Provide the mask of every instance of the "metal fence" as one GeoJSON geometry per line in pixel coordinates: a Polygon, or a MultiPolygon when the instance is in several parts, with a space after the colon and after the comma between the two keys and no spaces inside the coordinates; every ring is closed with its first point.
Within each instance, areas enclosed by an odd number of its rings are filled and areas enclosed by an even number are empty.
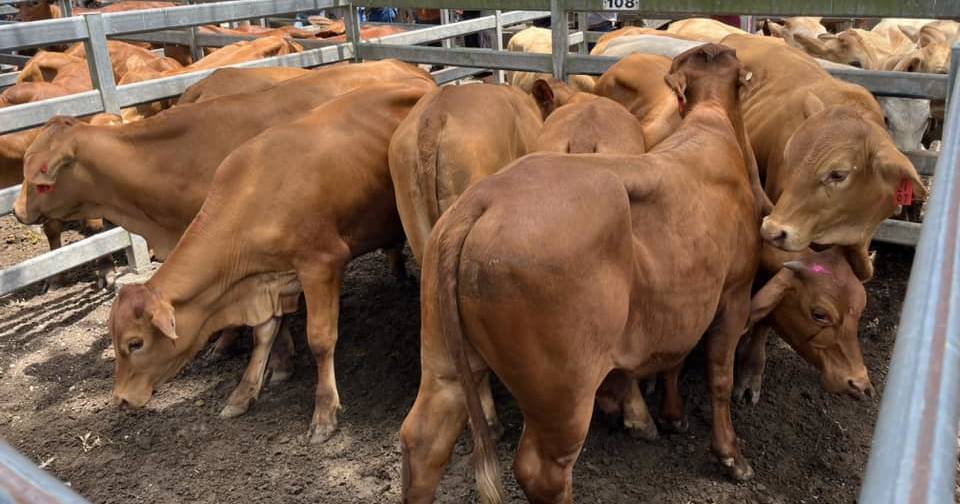
{"type": "MultiPolygon", "coordinates": [[[[552,73],[560,79],[571,73],[600,74],[616,61],[612,58],[586,56],[586,42],[592,38],[583,32],[568,34],[568,12],[575,12],[581,28],[585,11],[621,10],[670,17],[701,13],[751,15],[823,15],[835,17],[909,17],[960,18],[960,3],[935,0],[785,0],[774,2],[751,0],[647,0],[640,2],[609,0],[457,0],[455,5],[437,0],[361,0],[352,5],[340,0],[245,0],[230,2],[36,22],[25,25],[0,26],[0,49],[85,40],[92,72],[98,85],[96,91],[0,110],[0,133],[36,126],[55,113],[84,115],[174,96],[210,72],[205,71],[115,88],[105,48],[106,37],[232,20],[263,17],[281,12],[338,7],[348,8],[348,43],[311,49],[306,52],[247,63],[241,66],[293,65],[312,66],[348,59],[397,58],[420,63],[452,65],[439,79],[468,75],[466,68],[503,69],[552,73]],[[460,8],[496,11],[496,15],[359,42],[356,6],[460,8]],[[502,30],[502,26],[542,16],[545,10],[552,15],[553,54],[530,54],[452,47],[411,47],[418,44],[489,29],[502,30]],[[540,12],[502,12],[498,9],[527,9],[540,12]],[[580,54],[570,54],[569,45],[578,45],[580,54]]],[[[934,176],[935,182],[924,225],[887,221],[876,239],[905,244],[919,243],[860,502],[947,502],[953,499],[960,378],[960,184],[956,170],[960,157],[960,91],[953,84],[960,59],[960,45],[953,52],[953,71],[950,76],[830,69],[834,76],[863,85],[877,95],[949,100],[942,156],[908,152],[921,173],[934,176]]],[[[119,240],[110,247],[127,248],[118,231],[79,242],[73,251],[47,253],[53,262],[93,256],[81,244],[95,240],[119,240]]],[[[9,270],[33,268],[25,263],[0,272],[0,293],[29,279],[7,281],[9,270]]],[[[0,212],[9,209],[6,202],[16,191],[0,191],[0,212]]]]}

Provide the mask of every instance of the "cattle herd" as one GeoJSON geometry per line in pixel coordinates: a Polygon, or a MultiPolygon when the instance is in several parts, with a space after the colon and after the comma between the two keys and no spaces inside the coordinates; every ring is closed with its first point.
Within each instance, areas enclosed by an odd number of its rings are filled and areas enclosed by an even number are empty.
{"type": "MultiPolygon", "coordinates": [[[[359,255],[384,248],[396,275],[405,275],[401,250],[406,239],[421,270],[421,383],[414,403],[400,429],[403,501],[431,502],[460,433],[470,424],[479,494],[484,502],[503,501],[495,443],[501,429],[489,383],[492,371],[516,399],[525,423],[512,471],[531,502],[572,502],[573,470],[595,410],[622,415],[623,428],[642,439],[687,427],[679,381],[684,359],[703,340],[713,417],[712,449],[726,475],[740,481],[754,476],[731,420],[731,400],[759,400],[770,328],[820,372],[824,390],[860,398],[874,394],[858,341],[859,320],[867,301],[863,283],[874,275],[869,243],[882,221],[925,197],[925,185],[886,127],[890,115],[866,89],[831,77],[814,57],[869,68],[945,72],[935,48],[956,38],[956,23],[883,21],[874,31],[854,29],[830,35],[814,17],[767,24],[772,36],[752,35],[714,21],[697,19],[673,23],[667,31],[628,27],[603,36],[593,52],[622,58],[600,77],[573,76],[567,84],[542,75],[514,72],[510,85],[475,84],[438,87],[424,69],[396,60],[335,65],[309,71],[289,68],[222,69],[187,90],[177,102],[142,107],[122,117],[53,118],[42,128],[3,137],[4,167],[24,180],[14,213],[26,225],[101,218],[143,236],[162,265],[147,282],[123,286],[112,305],[108,328],[116,358],[114,399],[120,406],[140,408],[217,336],[215,351],[227,351],[244,325],[254,328],[250,364],[220,412],[223,417],[242,415],[255,403],[267,377],[277,382],[290,378],[293,341],[284,318],[305,303],[307,343],[316,360],[317,386],[308,439],[319,444],[335,433],[340,405],[334,368],[341,286],[347,264],[359,255]],[[684,49],[673,59],[642,50],[665,40],[684,49]],[[660,405],[648,409],[642,389],[653,379],[662,387],[660,405]]],[[[23,80],[60,94],[91,87],[82,51],[40,52],[23,73],[23,80]]],[[[135,45],[110,42],[118,81],[193,70],[135,45]]],[[[510,50],[549,52],[549,31],[531,27],[515,35],[510,50]]],[[[295,41],[277,35],[260,56],[298,49],[295,41]]]]}

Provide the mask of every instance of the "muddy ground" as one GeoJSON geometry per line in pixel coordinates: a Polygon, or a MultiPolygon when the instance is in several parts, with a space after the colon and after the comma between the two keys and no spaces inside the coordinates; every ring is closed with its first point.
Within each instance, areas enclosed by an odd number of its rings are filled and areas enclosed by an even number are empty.
{"type": "MultiPolygon", "coordinates": [[[[303,444],[312,409],[315,378],[313,359],[303,341],[304,313],[296,315],[293,330],[298,347],[296,374],[289,383],[268,388],[247,415],[227,421],[217,416],[246,364],[245,352],[215,363],[199,358],[173,382],[161,388],[145,410],[128,412],[110,406],[114,358],[105,327],[113,294],[93,290],[94,274],[86,269],[72,275],[73,285],[44,293],[37,289],[0,299],[0,436],[93,502],[113,503],[236,502],[397,502],[399,495],[398,429],[415,396],[418,382],[418,284],[393,279],[382,256],[371,254],[354,261],[345,280],[336,368],[343,408],[338,433],[324,446],[303,444]]],[[[759,405],[736,405],[733,420],[757,475],[750,483],[736,484],[724,478],[709,451],[709,410],[700,351],[691,357],[682,384],[690,422],[689,433],[668,435],[653,443],[634,440],[606,418],[595,416],[586,447],[576,467],[575,491],[578,502],[732,503],[854,503],[866,463],[878,403],[827,395],[820,387],[816,373],[778,340],[772,340],[767,375],[759,405]]],[[[869,304],[861,324],[862,345],[874,384],[882,392],[912,257],[911,249],[878,246],[877,277],[868,284],[869,304]]],[[[497,403],[507,430],[499,448],[510,502],[523,500],[508,466],[522,429],[521,414],[501,386],[496,387],[497,403]]],[[[469,443],[463,435],[440,491],[438,502],[459,503],[477,500],[468,457],[469,443]]],[[[0,262],[5,266],[45,249],[43,240],[8,238],[26,230],[3,218],[0,262]]]]}

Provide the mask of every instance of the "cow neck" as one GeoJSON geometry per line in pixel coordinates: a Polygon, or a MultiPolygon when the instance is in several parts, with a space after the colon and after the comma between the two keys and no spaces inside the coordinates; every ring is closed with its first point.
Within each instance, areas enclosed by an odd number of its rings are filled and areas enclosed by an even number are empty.
{"type": "Polygon", "coordinates": [[[114,223],[146,238],[162,257],[175,242],[194,214],[181,203],[189,197],[191,189],[185,182],[193,179],[190,163],[178,163],[158,145],[140,139],[145,128],[139,124],[118,127],[83,125],[77,125],[77,160],[93,176],[93,185],[99,189],[87,195],[102,211],[102,216],[114,223]]]}
{"type": "Polygon", "coordinates": [[[688,87],[686,95],[687,99],[688,114],[692,112],[701,104],[711,102],[719,105],[723,110],[734,131],[744,162],[747,177],[750,183],[758,212],[769,211],[772,207],[763,189],[755,156],[744,126],[741,103],[738,86],[716,81],[715,79],[701,79],[695,85],[688,87]]]}
{"type": "Polygon", "coordinates": [[[221,313],[223,308],[239,307],[239,312],[246,313],[246,303],[235,295],[261,295],[260,284],[247,289],[243,286],[237,291],[238,284],[260,273],[265,273],[270,265],[249,256],[256,254],[256,247],[238,241],[244,234],[243,224],[249,220],[240,218],[243,209],[222,208],[222,204],[229,205],[233,202],[223,194],[212,193],[181,238],[173,252],[148,283],[166,294],[176,313],[180,335],[191,340],[200,339],[203,343],[215,331],[232,325],[248,325],[244,319],[231,320],[231,314],[221,313]],[[182,315],[185,324],[179,323],[182,315]]]}

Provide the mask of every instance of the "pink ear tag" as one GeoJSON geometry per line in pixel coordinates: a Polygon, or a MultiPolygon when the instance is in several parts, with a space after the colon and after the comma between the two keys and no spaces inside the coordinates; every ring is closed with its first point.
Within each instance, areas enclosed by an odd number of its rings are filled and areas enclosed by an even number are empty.
{"type": "Polygon", "coordinates": [[[912,204],[913,198],[913,183],[908,179],[904,178],[897,187],[895,193],[895,203],[899,205],[908,206],[912,204]]]}

